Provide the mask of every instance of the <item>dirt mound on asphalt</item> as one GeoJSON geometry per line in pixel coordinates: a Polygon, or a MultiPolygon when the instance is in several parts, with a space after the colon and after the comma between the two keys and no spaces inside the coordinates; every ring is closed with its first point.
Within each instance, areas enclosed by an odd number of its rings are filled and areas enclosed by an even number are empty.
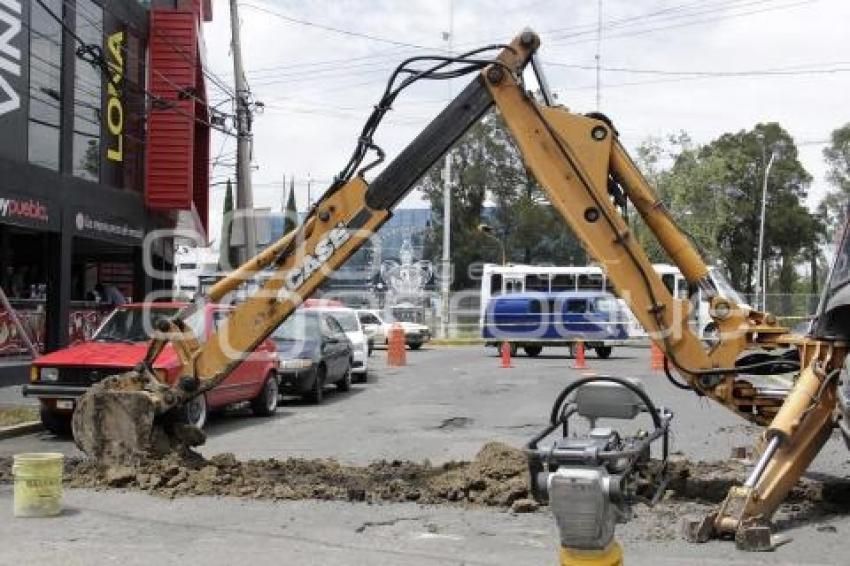
{"type": "MultiPolygon", "coordinates": [[[[65,485],[69,487],[138,489],[166,497],[210,495],[280,500],[315,499],[371,502],[417,502],[425,504],[447,503],[512,508],[516,511],[533,511],[538,507],[529,499],[527,463],[522,451],[499,442],[492,442],[485,445],[472,462],[451,462],[437,466],[426,461],[419,463],[399,460],[374,462],[364,467],[344,465],[332,459],[238,460],[231,454],[225,453],[206,459],[193,452],[174,454],[133,467],[102,468],[87,460],[68,459],[65,465],[65,485]]],[[[748,464],[735,460],[708,463],[677,459],[670,462],[671,480],[667,492],[658,512],[690,504],[707,505],[722,501],[730,487],[741,483],[747,474],[748,464]]],[[[839,505],[850,505],[850,481],[833,479],[821,481],[803,479],[791,493],[788,502],[839,505]]],[[[10,458],[0,458],[0,483],[12,481],[10,458]]]]}
{"type": "MultiPolygon", "coordinates": [[[[412,501],[429,504],[446,502],[505,507],[528,497],[527,461],[521,451],[500,443],[488,443],[472,462],[451,462],[440,466],[406,461],[378,461],[363,467],[343,465],[334,460],[276,459],[239,461],[230,453],[222,454],[206,459],[195,453],[173,454],[161,459],[144,462],[137,466],[103,468],[84,460],[67,460],[65,467],[65,482],[67,487],[107,488],[114,487],[139,489],[167,497],[207,495],[249,497],[259,499],[318,499],[375,502],[395,502],[412,501]]],[[[0,458],[0,481],[11,481],[10,460],[0,458]]]]}

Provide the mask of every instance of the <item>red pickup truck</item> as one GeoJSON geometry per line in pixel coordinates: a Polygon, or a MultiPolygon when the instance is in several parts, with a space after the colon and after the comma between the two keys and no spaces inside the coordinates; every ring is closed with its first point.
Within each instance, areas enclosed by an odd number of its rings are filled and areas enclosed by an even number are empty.
{"type": "MultiPolygon", "coordinates": [[[[91,385],[110,375],[127,371],[140,362],[146,353],[148,340],[159,319],[175,315],[186,303],[135,303],[119,307],[109,315],[91,339],[37,358],[32,364],[30,382],[23,387],[23,395],[37,397],[40,401],[42,422],[47,429],[57,434],[69,434],[70,420],[77,399],[91,385]]],[[[248,401],[254,413],[262,416],[274,414],[277,407],[279,386],[277,371],[279,363],[274,343],[267,339],[218,386],[204,395],[200,395],[184,407],[186,421],[200,428],[205,424],[208,412],[234,403],[248,401]]],[[[204,341],[233,308],[225,305],[209,304],[186,320],[198,338],[204,341]]],[[[154,371],[170,385],[179,378],[180,363],[171,346],[167,346],[154,362],[154,371]]]]}

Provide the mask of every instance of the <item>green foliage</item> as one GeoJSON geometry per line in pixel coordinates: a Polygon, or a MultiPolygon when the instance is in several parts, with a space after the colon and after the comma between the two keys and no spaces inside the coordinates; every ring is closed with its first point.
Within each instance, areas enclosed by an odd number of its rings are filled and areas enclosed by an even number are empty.
{"type": "Polygon", "coordinates": [[[298,214],[295,197],[294,177],[291,182],[286,207],[284,214],[284,224],[283,233],[286,234],[295,229],[298,225],[298,214]]]}
{"type": "MultiPolygon", "coordinates": [[[[470,273],[470,266],[486,262],[497,263],[501,260],[501,247],[489,236],[481,233],[478,228],[481,223],[489,224],[505,248],[508,262],[563,265],[586,263],[586,254],[557,212],[549,205],[541,188],[525,169],[520,154],[500,117],[492,111],[469,130],[452,148],[451,256],[454,272],[452,287],[457,290],[478,285],[470,273]]],[[[425,255],[438,265],[441,257],[443,214],[443,183],[444,161],[440,159],[421,180],[418,187],[430,202],[434,223],[425,243],[425,255]]]]}
{"type": "Polygon", "coordinates": [[[827,174],[827,180],[833,185],[833,190],[827,193],[819,208],[819,212],[823,215],[827,229],[827,236],[831,242],[844,225],[847,219],[847,208],[850,201],[850,122],[832,132],[830,146],[824,149],[824,156],[828,167],[827,174]]]}
{"type": "MultiPolygon", "coordinates": [[[[685,134],[670,138],[666,144],[658,140],[648,140],[638,150],[637,159],[651,183],[655,186],[673,218],[689,233],[708,261],[720,261],[735,288],[748,293],[753,292],[757,253],[763,181],[766,166],[772,152],[777,154],[768,179],[764,244],[764,258],[769,264],[768,272],[775,275],[778,293],[792,293],[798,276],[796,266],[817,255],[823,229],[819,218],[809,212],[804,203],[811,178],[798,159],[797,149],[791,136],[777,123],[757,124],[752,130],[724,134],[707,145],[696,147],[685,134]]],[[[651,237],[640,224],[635,230],[655,262],[663,259],[663,252],[657,244],[648,242],[651,237]]]]}
{"type": "Polygon", "coordinates": [[[228,271],[238,266],[239,262],[238,251],[236,247],[231,244],[233,228],[233,210],[234,206],[232,185],[230,180],[227,181],[223,212],[223,217],[221,239],[219,250],[219,269],[222,271],[228,271]]]}

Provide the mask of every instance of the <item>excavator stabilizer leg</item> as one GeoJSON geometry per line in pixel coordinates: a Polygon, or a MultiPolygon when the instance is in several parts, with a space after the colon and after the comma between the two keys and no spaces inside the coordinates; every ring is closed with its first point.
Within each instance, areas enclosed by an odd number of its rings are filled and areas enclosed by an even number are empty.
{"type": "Polygon", "coordinates": [[[683,537],[693,542],[703,542],[716,537],[734,537],[738,549],[750,551],[770,551],[789,540],[773,534],[770,521],[774,513],[817,455],[835,427],[833,413],[836,403],[835,380],[818,368],[817,362],[813,362],[802,371],[782,407],[765,433],[765,447],[749,477],[743,485],[731,488],[725,500],[715,512],[700,520],[686,520],[683,526],[683,537]]]}

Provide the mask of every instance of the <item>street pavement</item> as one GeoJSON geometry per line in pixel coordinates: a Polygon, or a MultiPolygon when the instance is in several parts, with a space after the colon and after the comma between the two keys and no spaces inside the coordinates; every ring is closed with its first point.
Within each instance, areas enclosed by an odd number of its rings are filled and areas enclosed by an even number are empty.
{"type": "MultiPolygon", "coordinates": [[[[11,486],[0,486],[0,564],[200,563],[227,564],[245,560],[257,564],[556,564],[556,535],[553,518],[545,511],[523,516],[496,510],[403,504],[373,505],[310,501],[272,503],[239,499],[187,498],[171,501],[135,492],[66,490],[67,513],[50,520],[11,520],[11,486]]],[[[515,357],[512,369],[501,369],[498,357],[480,347],[432,348],[407,353],[408,367],[385,368],[383,350],[374,352],[369,384],[355,385],[349,393],[330,393],[319,407],[288,399],[272,419],[253,418],[240,409],[212,419],[204,455],[233,452],[240,458],[335,458],[346,463],[365,464],[377,459],[429,460],[434,463],[473,458],[483,444],[496,439],[520,447],[544,425],[556,394],[568,383],[585,372],[640,377],[654,402],[674,410],[672,450],[692,459],[725,460],[734,447],[751,446],[758,431],[723,408],[669,385],[662,374],[651,371],[648,349],[618,348],[608,361],[588,355],[589,371],[574,371],[564,349],[547,350],[540,358],[515,357]]],[[[691,546],[674,537],[652,536],[653,512],[639,507],[637,521],[617,528],[630,564],[847,564],[850,515],[830,515],[789,523],[785,532],[795,540],[769,554],[742,554],[728,541],[691,546]]],[[[0,441],[0,456],[27,451],[57,451],[79,456],[73,443],[44,433],[0,441]]],[[[812,467],[812,474],[845,477],[849,455],[838,437],[831,439],[812,467]]]]}

